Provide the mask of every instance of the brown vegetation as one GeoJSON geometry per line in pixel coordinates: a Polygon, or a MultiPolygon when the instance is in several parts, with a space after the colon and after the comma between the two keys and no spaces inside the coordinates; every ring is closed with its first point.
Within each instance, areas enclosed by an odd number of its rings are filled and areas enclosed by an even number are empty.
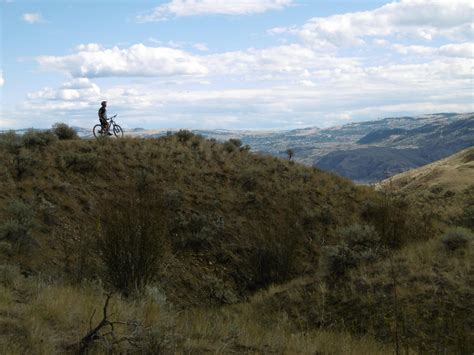
{"type": "Polygon", "coordinates": [[[451,229],[442,235],[433,225],[432,216],[391,187],[379,193],[336,176],[288,161],[253,154],[236,139],[221,144],[184,130],[160,139],[85,140],[60,139],[48,132],[31,132],[21,137],[11,133],[0,135],[0,352],[52,354],[68,352],[98,325],[120,319],[110,334],[100,327],[87,346],[89,353],[132,352],[149,353],[197,352],[284,353],[364,354],[401,353],[472,353],[472,276],[470,272],[473,243],[469,229],[451,229]],[[104,293],[114,294],[104,309],[104,293]]]}

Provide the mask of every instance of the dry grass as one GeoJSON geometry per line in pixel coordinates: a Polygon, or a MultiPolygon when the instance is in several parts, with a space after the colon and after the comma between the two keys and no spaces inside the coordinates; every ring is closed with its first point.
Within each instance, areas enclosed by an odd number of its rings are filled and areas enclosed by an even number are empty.
{"type": "Polygon", "coordinates": [[[472,176],[474,169],[474,148],[468,148],[449,157],[410,171],[399,174],[384,181],[377,185],[379,189],[391,184],[400,191],[408,191],[412,192],[419,188],[428,189],[442,186],[443,188],[458,192],[463,190],[467,186],[473,184],[472,176]]]}
{"type": "MultiPolygon", "coordinates": [[[[68,352],[101,317],[105,286],[83,281],[89,279],[106,279],[94,243],[99,201],[117,192],[126,198],[141,184],[149,184],[167,211],[158,217],[166,226],[166,242],[170,249],[156,278],[163,289],[150,288],[143,294],[124,299],[117,295],[113,297],[109,312],[114,320],[137,322],[138,327],[117,326],[117,334],[132,335],[141,353],[266,353],[385,354],[393,351],[396,338],[405,353],[420,352],[429,353],[470,351],[472,315],[472,244],[448,253],[438,239],[406,246],[402,249],[364,262],[335,282],[327,285],[318,268],[322,246],[342,246],[341,228],[361,223],[383,224],[377,212],[393,217],[393,212],[410,210],[404,203],[398,210],[387,199],[387,210],[382,209],[380,196],[367,187],[356,187],[347,180],[287,161],[252,154],[247,151],[195,137],[183,135],[149,140],[134,139],[93,141],[56,141],[29,147],[0,139],[0,160],[7,163],[0,168],[0,221],[5,222],[15,218],[6,207],[19,199],[33,211],[34,221],[28,231],[34,242],[30,251],[21,253],[10,247],[11,240],[0,249],[0,263],[17,265],[30,276],[25,279],[16,272],[5,274],[0,291],[0,354],[51,354],[68,352]]],[[[412,227],[399,247],[427,233],[417,227],[424,225],[417,214],[403,214],[402,224],[412,227]]],[[[114,352],[134,352],[136,348],[125,342],[112,348],[114,352]]],[[[91,353],[107,353],[107,347],[99,342],[91,353]]],[[[397,233],[403,233],[395,219],[397,233]]]]}
{"type": "Polygon", "coordinates": [[[428,353],[468,353],[473,350],[474,336],[470,325],[474,324],[474,302],[472,263],[474,252],[474,246],[472,240],[463,248],[452,251],[446,250],[440,238],[408,245],[380,262],[364,264],[350,272],[345,282],[334,285],[326,285],[317,274],[314,278],[300,278],[286,285],[281,285],[259,293],[252,298],[250,305],[262,324],[275,324],[275,314],[284,312],[295,329],[305,330],[316,329],[332,329],[355,334],[371,335],[395,351],[396,342],[403,352],[428,353]]]}
{"type": "MultiPolygon", "coordinates": [[[[284,313],[274,315],[278,321],[271,327],[263,326],[250,306],[246,304],[216,308],[194,308],[186,310],[175,310],[170,306],[154,299],[153,292],[136,299],[125,301],[117,296],[112,299],[109,311],[112,319],[125,321],[138,320],[141,325],[141,332],[136,335],[137,348],[124,343],[113,348],[113,352],[128,351],[137,351],[141,353],[197,353],[292,353],[351,354],[383,354],[387,352],[386,348],[369,337],[357,338],[346,333],[318,330],[303,332],[295,332],[284,313]]],[[[94,310],[100,311],[104,298],[101,286],[91,284],[78,287],[51,284],[37,279],[21,279],[16,288],[2,288],[0,295],[0,354],[57,354],[71,352],[67,347],[80,340],[89,329],[89,322],[94,310]]],[[[96,346],[91,352],[95,354],[107,353],[105,346],[96,346]]],[[[101,316],[100,312],[96,312],[92,320],[93,325],[97,324],[101,316]]],[[[122,327],[117,330],[118,334],[127,335],[127,327],[122,327]]]]}
{"type": "Polygon", "coordinates": [[[381,190],[388,189],[395,190],[399,193],[404,195],[427,211],[431,211],[437,215],[438,219],[446,224],[461,223],[473,229],[474,225],[473,219],[474,191],[474,148],[471,147],[453,155],[447,158],[407,172],[392,177],[376,185],[376,189],[381,190]]]}
{"type": "Polygon", "coordinates": [[[92,240],[96,239],[97,219],[107,197],[121,196],[124,200],[133,195],[137,185],[142,179],[152,186],[154,195],[166,211],[154,219],[166,226],[165,237],[175,263],[159,275],[172,301],[198,305],[218,304],[244,299],[256,290],[274,283],[281,283],[301,274],[313,272],[317,266],[318,249],[322,243],[337,239],[337,228],[359,222],[362,205],[377,198],[377,194],[365,187],[356,187],[349,181],[315,169],[276,158],[257,155],[235,146],[195,137],[183,138],[175,135],[158,139],[88,140],[61,140],[38,146],[24,146],[20,137],[0,135],[0,161],[5,163],[0,168],[0,234],[2,224],[10,219],[7,207],[16,201],[21,201],[32,209],[35,221],[28,232],[33,245],[29,253],[17,254],[8,260],[32,272],[56,275],[62,272],[77,280],[96,277],[101,273],[100,267],[93,270],[94,245],[86,256],[87,243],[80,244],[84,235],[63,235],[64,244],[59,240],[57,230],[64,231],[66,224],[83,228],[92,240]],[[87,268],[77,266],[82,256],[88,257],[87,268]],[[216,285],[229,291],[225,298],[216,285]]]}

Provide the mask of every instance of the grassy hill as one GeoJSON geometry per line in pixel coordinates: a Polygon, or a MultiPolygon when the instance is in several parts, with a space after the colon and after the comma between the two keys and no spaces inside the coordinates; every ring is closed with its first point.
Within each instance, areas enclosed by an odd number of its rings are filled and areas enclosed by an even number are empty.
{"type": "Polygon", "coordinates": [[[415,243],[387,256],[384,260],[359,266],[349,271],[343,282],[332,284],[319,275],[309,278],[302,278],[257,294],[249,303],[253,311],[259,313],[259,318],[274,324],[274,313],[283,312],[295,328],[307,330],[332,329],[365,336],[369,335],[391,345],[391,350],[386,353],[431,353],[467,354],[472,352],[474,336],[471,329],[474,324],[473,307],[473,280],[472,269],[473,246],[471,233],[470,240],[466,247],[454,251],[444,248],[446,239],[436,238],[427,242],[415,243]]]}
{"type": "Polygon", "coordinates": [[[146,198],[156,211],[148,217],[167,230],[163,242],[168,266],[159,277],[177,300],[198,304],[229,302],[241,299],[254,290],[314,270],[322,240],[335,238],[337,228],[361,221],[361,205],[377,196],[367,188],[357,188],[349,181],[318,170],[275,158],[256,155],[239,146],[239,142],[222,144],[184,133],[158,139],[92,140],[53,140],[47,133],[33,132],[21,137],[5,135],[1,146],[0,215],[3,220],[19,221],[18,214],[29,214],[31,230],[26,237],[12,227],[9,238],[14,244],[25,244],[25,252],[16,256],[27,273],[58,271],[60,263],[68,270],[74,267],[78,242],[92,245],[97,233],[97,224],[100,219],[126,219],[128,215],[108,216],[106,211],[140,208],[129,201],[142,189],[146,189],[146,198]],[[69,227],[78,241],[74,243],[63,235],[69,227]],[[227,290],[224,296],[210,286],[227,290]]]}
{"type": "Polygon", "coordinates": [[[74,136],[32,131],[20,136],[10,133],[0,135],[0,353],[74,353],[81,349],[97,353],[154,353],[197,352],[367,354],[386,354],[396,347],[426,353],[472,351],[469,327],[473,320],[468,298],[472,289],[469,261],[472,254],[472,235],[466,230],[442,237],[433,227],[431,216],[398,194],[375,191],[323,171],[284,160],[252,153],[237,140],[220,143],[182,131],[170,136],[150,139],[94,140],[66,139],[74,136]],[[103,319],[118,321],[113,329],[108,325],[88,341],[79,341],[103,319]],[[423,248],[430,251],[421,267],[415,261],[423,248]],[[436,311],[439,319],[431,326],[422,327],[436,311]],[[433,284],[443,289],[433,296],[433,284]],[[113,296],[107,305],[105,293],[113,296]]]}
{"type": "Polygon", "coordinates": [[[408,198],[426,208],[430,209],[437,214],[438,219],[450,224],[463,224],[471,228],[474,227],[474,147],[471,147],[449,157],[421,167],[401,174],[396,175],[384,181],[377,185],[377,189],[393,189],[404,195],[408,198]]]}

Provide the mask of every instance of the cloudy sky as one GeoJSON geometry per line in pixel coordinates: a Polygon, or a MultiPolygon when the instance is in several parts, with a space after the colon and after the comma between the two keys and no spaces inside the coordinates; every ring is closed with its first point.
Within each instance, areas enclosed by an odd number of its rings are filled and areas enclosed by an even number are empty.
{"type": "Polygon", "coordinates": [[[46,128],[59,121],[82,127],[90,127],[95,124],[100,101],[108,100],[108,114],[119,113],[118,122],[125,127],[169,128],[283,129],[314,126],[324,127],[383,117],[443,112],[473,112],[474,1],[466,0],[403,0],[394,2],[373,0],[188,0],[44,1],[0,0],[1,12],[0,103],[0,129],[31,127],[46,128]]]}

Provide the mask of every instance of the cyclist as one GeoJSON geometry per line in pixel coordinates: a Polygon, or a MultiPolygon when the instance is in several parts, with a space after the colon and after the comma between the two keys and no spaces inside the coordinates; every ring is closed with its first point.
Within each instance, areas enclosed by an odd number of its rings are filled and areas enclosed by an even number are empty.
{"type": "Polygon", "coordinates": [[[109,131],[109,124],[107,121],[107,115],[106,111],[107,101],[103,101],[102,100],[100,109],[98,110],[98,114],[100,122],[102,128],[100,132],[102,135],[102,133],[107,132],[107,135],[112,135],[109,131]]]}

